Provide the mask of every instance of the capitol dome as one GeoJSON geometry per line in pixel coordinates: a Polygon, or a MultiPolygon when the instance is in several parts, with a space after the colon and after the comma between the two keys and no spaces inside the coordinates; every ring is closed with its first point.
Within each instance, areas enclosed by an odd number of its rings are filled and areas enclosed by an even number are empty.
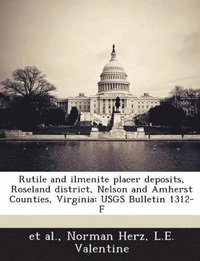
{"type": "Polygon", "coordinates": [[[109,94],[107,93],[116,94],[121,94],[121,93],[130,95],[129,88],[130,83],[127,80],[127,75],[122,65],[118,62],[116,58],[115,45],[113,45],[113,47],[110,61],[104,66],[103,71],[100,76],[100,80],[98,83],[98,94],[109,94]]]}

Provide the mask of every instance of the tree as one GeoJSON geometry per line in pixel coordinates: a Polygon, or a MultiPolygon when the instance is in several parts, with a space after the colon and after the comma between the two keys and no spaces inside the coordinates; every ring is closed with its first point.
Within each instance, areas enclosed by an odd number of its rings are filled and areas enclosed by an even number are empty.
{"type": "Polygon", "coordinates": [[[185,116],[184,112],[182,109],[178,109],[173,106],[170,104],[162,104],[160,105],[150,109],[149,112],[149,122],[153,124],[153,125],[170,126],[180,126],[185,116]]]}
{"type": "Polygon", "coordinates": [[[186,113],[186,115],[190,117],[194,117],[200,114],[200,89],[185,88],[177,86],[171,91],[171,100],[173,105],[178,108],[182,108],[186,113]]]}
{"type": "Polygon", "coordinates": [[[12,75],[13,79],[7,79],[1,82],[5,91],[9,94],[12,95],[19,95],[25,98],[31,100],[40,97],[48,95],[50,91],[54,91],[56,89],[54,85],[45,80],[45,75],[44,75],[34,66],[27,66],[23,69],[18,69],[14,71],[12,75]]]}
{"type": "Polygon", "coordinates": [[[63,110],[58,108],[53,108],[48,111],[47,115],[45,115],[43,122],[47,124],[64,124],[65,122],[65,114],[63,110]]]}
{"type": "Polygon", "coordinates": [[[78,114],[78,109],[76,107],[72,107],[69,115],[67,120],[67,124],[70,125],[74,125],[78,119],[79,113],[78,114]]]}
{"type": "Polygon", "coordinates": [[[27,66],[23,69],[18,69],[12,73],[12,79],[7,79],[1,82],[5,94],[11,97],[10,107],[13,112],[14,117],[11,121],[13,122],[14,126],[25,129],[30,129],[39,123],[41,123],[43,116],[47,114],[48,111],[53,103],[53,97],[49,94],[56,89],[54,85],[50,83],[46,80],[44,75],[34,66],[27,66]]]}
{"type": "Polygon", "coordinates": [[[180,97],[184,95],[185,93],[185,91],[183,87],[179,86],[175,86],[174,88],[170,93],[172,97],[175,96],[176,97],[180,97]]]}

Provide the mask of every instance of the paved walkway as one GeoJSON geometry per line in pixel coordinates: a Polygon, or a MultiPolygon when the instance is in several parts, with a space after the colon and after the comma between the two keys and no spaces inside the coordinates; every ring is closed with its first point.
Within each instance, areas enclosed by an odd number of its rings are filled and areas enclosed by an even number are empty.
{"type": "Polygon", "coordinates": [[[149,138],[149,135],[145,135],[142,137],[133,137],[135,138],[127,137],[129,138],[123,137],[125,138],[106,137],[94,138],[87,135],[29,135],[23,136],[11,135],[4,138],[0,138],[0,141],[175,141],[175,140],[179,141],[196,140],[196,141],[200,140],[200,135],[184,135],[182,138],[182,135],[151,135],[149,138]]]}

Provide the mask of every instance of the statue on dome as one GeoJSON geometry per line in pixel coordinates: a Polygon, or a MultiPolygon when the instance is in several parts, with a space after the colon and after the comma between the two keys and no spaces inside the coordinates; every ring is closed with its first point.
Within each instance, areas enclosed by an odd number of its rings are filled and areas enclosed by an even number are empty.
{"type": "Polygon", "coordinates": [[[115,52],[115,45],[113,43],[113,48],[112,52],[115,52]]]}
{"type": "Polygon", "coordinates": [[[120,105],[120,99],[118,96],[115,100],[116,113],[120,113],[119,109],[120,105]]]}

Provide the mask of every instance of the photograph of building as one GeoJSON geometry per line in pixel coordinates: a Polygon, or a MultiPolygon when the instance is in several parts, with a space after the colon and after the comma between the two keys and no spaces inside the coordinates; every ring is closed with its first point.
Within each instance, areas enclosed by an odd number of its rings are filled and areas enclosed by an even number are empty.
{"type": "Polygon", "coordinates": [[[86,97],[84,93],[80,93],[78,97],[69,97],[64,100],[57,101],[58,107],[65,110],[68,115],[73,107],[76,107],[81,115],[81,121],[90,121],[107,125],[111,117],[115,103],[116,98],[119,97],[121,102],[120,109],[124,119],[124,125],[126,125],[126,120],[130,125],[133,118],[137,116],[147,112],[152,108],[160,104],[160,98],[150,96],[148,93],[144,93],[141,97],[137,97],[130,92],[130,84],[127,79],[128,75],[127,75],[123,66],[118,62],[117,58],[117,54],[115,48],[114,43],[112,47],[111,57],[110,61],[105,65],[102,72],[100,76],[100,80],[98,83],[98,91],[96,95],[86,97]]]}
{"type": "Polygon", "coordinates": [[[17,1],[2,0],[0,4],[0,126],[0,170],[5,171],[196,171],[200,170],[199,154],[200,150],[200,53],[199,12],[200,4],[199,0],[183,1],[109,0],[64,0],[59,1],[49,0],[42,1],[21,0],[17,1]]]}

